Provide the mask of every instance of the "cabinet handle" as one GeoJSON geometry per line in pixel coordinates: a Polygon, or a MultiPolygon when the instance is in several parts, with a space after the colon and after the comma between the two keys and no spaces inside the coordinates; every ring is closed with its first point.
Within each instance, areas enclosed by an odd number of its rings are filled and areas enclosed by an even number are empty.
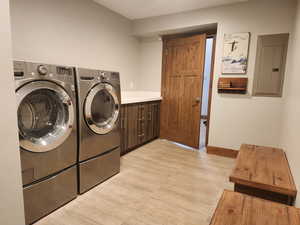
{"type": "Polygon", "coordinates": [[[146,134],[142,134],[138,135],[138,137],[144,137],[145,135],[146,134]]]}
{"type": "Polygon", "coordinates": [[[122,123],[121,128],[124,129],[125,129],[125,119],[122,119],[122,123]]]}
{"type": "Polygon", "coordinates": [[[152,119],[152,113],[150,113],[152,112],[148,113],[148,121],[151,121],[152,119]]]}

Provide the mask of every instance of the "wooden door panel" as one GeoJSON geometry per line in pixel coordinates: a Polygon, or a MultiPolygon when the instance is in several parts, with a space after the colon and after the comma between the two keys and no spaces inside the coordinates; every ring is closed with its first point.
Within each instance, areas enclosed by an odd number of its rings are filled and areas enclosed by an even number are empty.
{"type": "Polygon", "coordinates": [[[206,35],[198,35],[190,37],[174,39],[165,41],[164,44],[163,58],[164,63],[162,83],[162,92],[163,100],[161,106],[161,137],[193,147],[198,148],[199,146],[200,127],[201,105],[202,89],[204,65],[205,49],[206,35]]]}
{"type": "Polygon", "coordinates": [[[173,115],[167,118],[168,128],[171,129],[169,132],[176,132],[177,129],[179,129],[180,113],[180,109],[181,99],[182,93],[180,92],[182,84],[182,80],[180,76],[171,76],[168,80],[168,85],[173,88],[170,88],[167,94],[168,104],[167,113],[173,115]]]}
{"type": "Polygon", "coordinates": [[[201,100],[201,93],[197,94],[200,85],[202,88],[202,79],[198,76],[185,76],[183,82],[184,97],[182,100],[181,117],[180,115],[181,120],[182,138],[183,136],[181,143],[190,146],[197,148],[199,143],[199,137],[200,123],[198,117],[201,113],[200,102],[198,99],[199,97],[201,100]]]}
{"type": "Polygon", "coordinates": [[[161,136],[164,138],[169,138],[167,137],[176,135],[176,130],[180,127],[178,126],[179,118],[179,112],[180,104],[181,92],[180,94],[181,86],[181,77],[179,76],[173,76],[169,75],[171,76],[166,80],[167,84],[168,87],[172,87],[173,88],[168,88],[165,92],[163,103],[161,106],[161,114],[166,116],[162,116],[161,127],[161,136]],[[172,115],[173,116],[169,116],[167,115],[172,115]]]}

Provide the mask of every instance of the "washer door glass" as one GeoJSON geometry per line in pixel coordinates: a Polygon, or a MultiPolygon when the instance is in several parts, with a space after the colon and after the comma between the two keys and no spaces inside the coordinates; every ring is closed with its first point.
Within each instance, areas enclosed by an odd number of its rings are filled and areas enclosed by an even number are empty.
{"type": "Polygon", "coordinates": [[[44,152],[52,150],[62,144],[71,133],[74,119],[74,114],[73,105],[71,99],[63,88],[51,82],[43,81],[38,81],[27,84],[17,91],[18,103],[18,122],[20,141],[21,147],[29,151],[36,152],[44,152]]]}
{"type": "Polygon", "coordinates": [[[119,113],[119,103],[117,95],[115,90],[112,85],[106,84],[98,84],[92,88],[87,97],[85,101],[85,105],[84,109],[85,113],[85,119],[89,128],[93,131],[98,134],[105,134],[109,132],[114,129],[116,121],[117,121],[119,113]]]}

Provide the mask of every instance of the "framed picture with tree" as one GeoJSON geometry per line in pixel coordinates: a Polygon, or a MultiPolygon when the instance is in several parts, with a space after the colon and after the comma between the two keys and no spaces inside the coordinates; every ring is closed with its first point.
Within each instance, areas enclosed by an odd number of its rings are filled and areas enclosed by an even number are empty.
{"type": "Polygon", "coordinates": [[[248,57],[250,38],[250,34],[250,32],[246,33],[225,34],[224,39],[223,55],[222,62],[222,74],[246,74],[247,72],[248,61],[248,57]]]}

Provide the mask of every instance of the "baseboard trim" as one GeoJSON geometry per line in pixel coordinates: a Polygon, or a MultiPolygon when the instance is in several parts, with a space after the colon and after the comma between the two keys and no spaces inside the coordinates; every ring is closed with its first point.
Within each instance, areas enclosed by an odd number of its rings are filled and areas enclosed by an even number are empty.
{"type": "Polygon", "coordinates": [[[212,146],[207,146],[207,152],[208,154],[212,154],[221,156],[231,158],[237,158],[239,151],[238,151],[231,149],[224,148],[212,146]]]}

